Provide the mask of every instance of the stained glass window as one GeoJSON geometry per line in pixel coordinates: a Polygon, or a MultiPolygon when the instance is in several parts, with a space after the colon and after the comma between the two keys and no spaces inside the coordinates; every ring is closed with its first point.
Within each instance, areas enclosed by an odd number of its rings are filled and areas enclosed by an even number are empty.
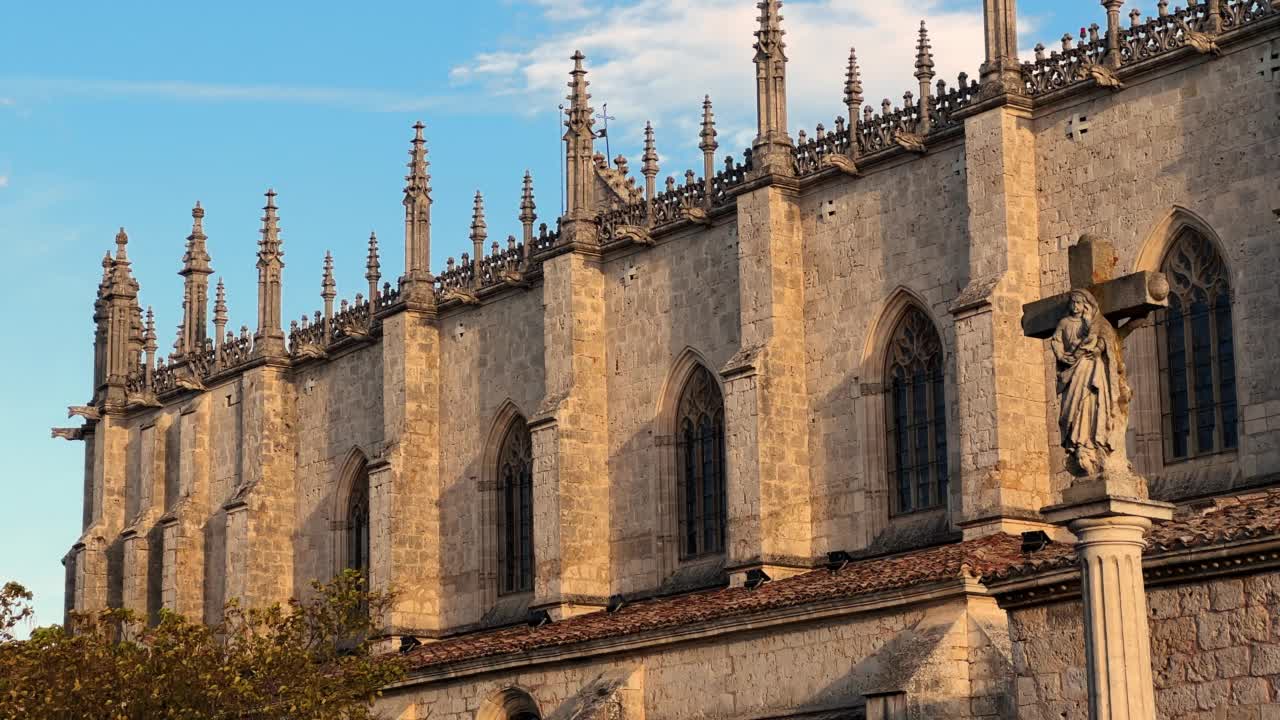
{"type": "Polygon", "coordinates": [[[708,370],[700,366],[692,373],[683,388],[677,414],[677,441],[679,484],[681,555],[686,558],[723,551],[726,513],[724,403],[717,382],[708,370]]]}
{"type": "Polygon", "coordinates": [[[524,420],[517,417],[512,423],[503,439],[499,455],[498,480],[499,558],[500,592],[506,594],[533,590],[533,542],[532,451],[531,436],[524,420]]]}
{"type": "Polygon", "coordinates": [[[893,511],[900,514],[940,507],[946,504],[948,481],[946,416],[942,347],[938,334],[929,318],[918,308],[912,307],[906,311],[895,329],[888,351],[887,384],[888,462],[893,511]]]}
{"type": "Polygon", "coordinates": [[[1166,461],[1175,461],[1235,449],[1238,441],[1238,423],[1230,284],[1223,261],[1212,243],[1191,229],[1185,229],[1178,235],[1161,268],[1170,282],[1169,308],[1157,314],[1157,337],[1163,395],[1162,414],[1166,461]]]}

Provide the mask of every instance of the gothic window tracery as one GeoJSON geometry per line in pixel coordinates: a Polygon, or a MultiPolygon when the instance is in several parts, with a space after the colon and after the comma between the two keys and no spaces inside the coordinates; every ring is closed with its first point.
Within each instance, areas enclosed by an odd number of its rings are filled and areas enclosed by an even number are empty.
{"type": "Polygon", "coordinates": [[[686,558],[722,552],[724,548],[726,507],[725,466],[724,402],[716,380],[705,367],[699,366],[689,377],[682,391],[677,411],[677,445],[679,524],[681,556],[686,558]]]}
{"type": "Polygon", "coordinates": [[[358,571],[367,577],[370,563],[369,496],[369,476],[366,468],[362,465],[353,482],[348,500],[347,513],[347,569],[358,571]]]}
{"type": "Polygon", "coordinates": [[[1225,264],[1212,242],[1190,228],[1182,230],[1172,245],[1161,268],[1170,283],[1169,308],[1157,314],[1156,326],[1162,390],[1162,419],[1166,461],[1177,461],[1235,449],[1238,441],[1238,424],[1230,283],[1225,264]]]}
{"type": "Polygon", "coordinates": [[[886,378],[887,439],[889,476],[893,513],[902,514],[940,507],[946,504],[948,484],[946,413],[942,348],[939,336],[931,320],[919,308],[910,307],[904,313],[895,329],[888,347],[886,378]]]}
{"type": "Polygon", "coordinates": [[[532,449],[531,436],[524,419],[516,417],[512,422],[503,439],[498,457],[499,591],[504,594],[532,591],[533,587],[533,540],[532,449]]]}

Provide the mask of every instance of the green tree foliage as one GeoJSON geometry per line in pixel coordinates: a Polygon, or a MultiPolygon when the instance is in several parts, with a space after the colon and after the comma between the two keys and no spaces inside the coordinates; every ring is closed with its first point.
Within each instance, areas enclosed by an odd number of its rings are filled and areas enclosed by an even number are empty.
{"type": "Polygon", "coordinates": [[[399,655],[374,653],[371,618],[377,618],[390,602],[388,594],[368,592],[360,575],[351,571],[328,584],[314,584],[310,599],[263,609],[245,609],[234,603],[228,605],[221,623],[211,626],[164,611],[152,626],[125,609],[73,615],[67,628],[56,626],[35,629],[28,640],[14,640],[13,626],[30,616],[30,593],[14,582],[0,590],[0,718],[32,720],[233,720],[363,720],[374,717],[373,704],[384,686],[404,676],[404,665],[399,655]]]}

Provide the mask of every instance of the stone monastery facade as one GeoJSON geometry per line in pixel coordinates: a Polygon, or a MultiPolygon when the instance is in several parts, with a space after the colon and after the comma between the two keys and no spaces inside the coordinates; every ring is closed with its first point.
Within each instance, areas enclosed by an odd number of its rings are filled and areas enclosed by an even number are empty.
{"type": "Polygon", "coordinates": [[[558,219],[540,215],[526,175],[518,236],[491,245],[481,197],[476,198],[472,253],[431,272],[431,189],[422,124],[416,125],[405,192],[404,277],[381,277],[378,240],[369,238],[367,291],[337,305],[329,259],[317,314],[286,325],[281,315],[282,242],[274,193],[268,192],[259,247],[258,319],[232,332],[220,282],[210,297],[211,256],[198,204],[183,263],[185,317],[174,353],[163,359],[120,233],[98,289],[92,402],[71,409],[85,424],[53,433],[85,444],[84,531],[65,558],[67,609],[118,606],[214,619],[225,601],[280,602],[348,567],[399,593],[384,632],[416,669],[381,702],[394,718],[879,718],[1280,718],[1280,1],[1201,0],[1148,17],[1106,0],[1100,23],[1018,60],[1014,0],[984,0],[987,59],[972,78],[937,79],[926,27],[918,29],[916,78],[903,103],[867,104],[852,51],[844,91],[848,114],[808,135],[789,122],[782,3],[762,0],[756,37],[758,137],[743,156],[721,158],[709,99],[700,136],[705,166],[662,182],[652,128],[638,169],[598,154],[584,56],[573,55],[565,136],[567,211],[558,219]],[[1114,402],[1128,413],[1127,434],[1107,447],[1073,441],[1075,398],[1059,385],[1069,359],[1033,332],[1026,306],[1077,288],[1091,292],[1104,326],[1144,314],[1150,322],[1118,326],[1124,352],[1103,369],[1130,381],[1114,402]],[[1087,449],[1125,451],[1137,478],[1072,473],[1087,449]],[[1145,282],[1132,302],[1110,287],[1145,282]]]}

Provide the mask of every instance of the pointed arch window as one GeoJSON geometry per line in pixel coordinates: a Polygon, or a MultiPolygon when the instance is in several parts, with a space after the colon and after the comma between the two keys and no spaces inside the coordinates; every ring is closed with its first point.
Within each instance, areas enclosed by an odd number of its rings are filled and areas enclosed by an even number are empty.
{"type": "Polygon", "coordinates": [[[1233,324],[1229,278],[1223,261],[1213,243],[1191,228],[1185,228],[1177,236],[1161,267],[1170,284],[1169,307],[1157,314],[1156,332],[1162,389],[1162,418],[1166,461],[1177,461],[1236,449],[1238,442],[1238,414],[1234,363],[1233,324]]]}
{"type": "Polygon", "coordinates": [[[527,424],[522,418],[517,417],[512,422],[503,439],[498,457],[499,591],[504,594],[532,591],[533,587],[534,568],[533,542],[532,451],[531,437],[527,424]]]}
{"type": "Polygon", "coordinates": [[[346,521],[347,531],[347,568],[361,573],[367,577],[370,564],[369,478],[367,467],[362,465],[354,479],[348,500],[346,521]]]}
{"type": "Polygon", "coordinates": [[[722,552],[724,548],[726,506],[724,408],[723,398],[716,380],[705,367],[698,366],[684,384],[677,410],[677,448],[679,523],[681,556],[685,558],[722,552]]]}
{"type": "Polygon", "coordinates": [[[906,310],[895,329],[889,345],[885,377],[887,382],[887,438],[889,477],[894,514],[901,514],[941,507],[946,504],[948,487],[946,412],[942,346],[936,328],[924,312],[913,306],[906,310]]]}

